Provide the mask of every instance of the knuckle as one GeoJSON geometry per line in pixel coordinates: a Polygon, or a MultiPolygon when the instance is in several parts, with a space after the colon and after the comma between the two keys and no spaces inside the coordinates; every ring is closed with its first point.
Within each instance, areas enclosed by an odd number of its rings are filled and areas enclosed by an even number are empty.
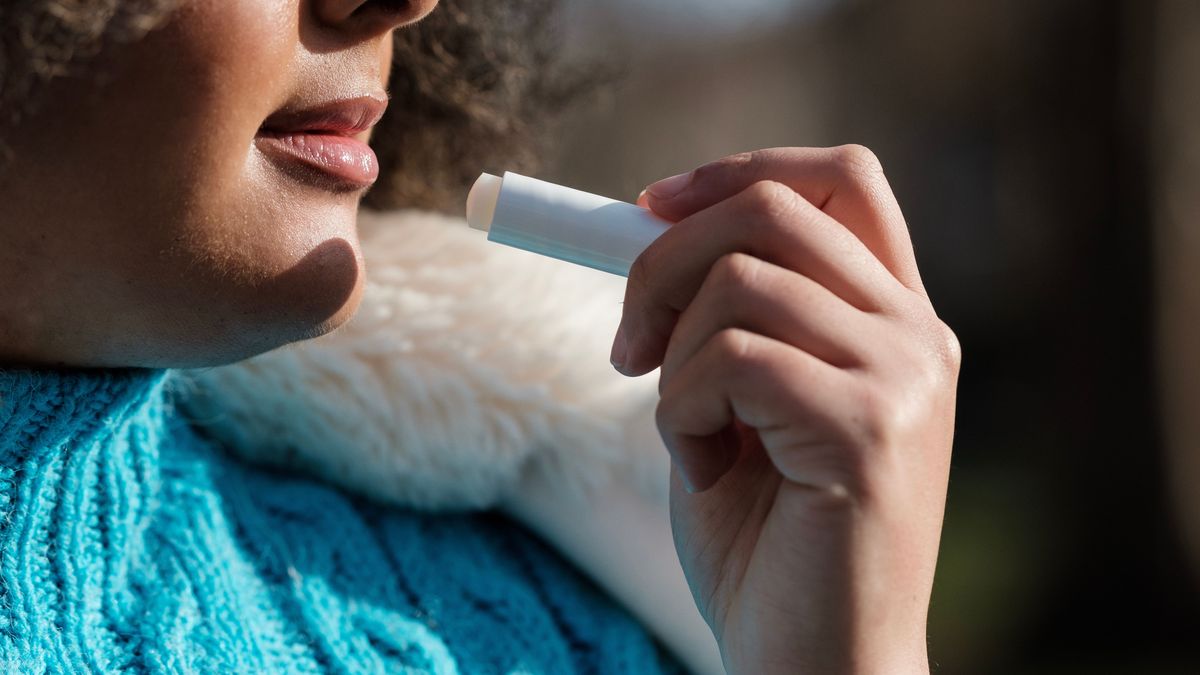
{"type": "Polygon", "coordinates": [[[768,180],[756,182],[741,193],[740,206],[746,213],[759,221],[771,222],[778,220],[794,209],[797,196],[791,189],[780,183],[768,180]]]}
{"type": "Polygon", "coordinates": [[[962,348],[956,333],[936,315],[926,299],[920,297],[904,314],[904,320],[910,327],[908,331],[910,339],[905,341],[911,346],[908,351],[909,357],[934,368],[925,371],[932,375],[937,375],[936,383],[944,382],[944,376],[956,377],[960,369],[962,356],[962,348]]]}
{"type": "Polygon", "coordinates": [[[884,189],[887,183],[882,164],[874,152],[861,145],[848,145],[833,149],[833,158],[834,170],[840,177],[840,181],[854,193],[864,196],[870,195],[884,189]]]}
{"type": "Polygon", "coordinates": [[[721,330],[712,337],[712,347],[716,354],[717,360],[724,363],[743,362],[750,361],[751,354],[750,333],[743,329],[730,327],[721,330]]]}
{"type": "Polygon", "coordinates": [[[841,171],[848,176],[856,178],[872,178],[883,175],[884,171],[882,164],[877,155],[867,147],[855,144],[839,146],[834,149],[834,161],[841,171]]]}
{"type": "Polygon", "coordinates": [[[714,265],[711,274],[713,278],[713,282],[726,301],[732,302],[743,293],[754,286],[756,277],[760,269],[759,261],[752,256],[741,252],[733,252],[722,255],[714,265]]]}
{"type": "Polygon", "coordinates": [[[956,334],[949,326],[939,319],[935,323],[933,331],[934,343],[937,353],[944,368],[953,375],[957,375],[961,368],[962,354],[961,344],[956,334]]]}
{"type": "MultiPolygon", "coordinates": [[[[824,486],[830,496],[842,498],[852,496],[857,500],[869,496],[872,492],[871,487],[876,474],[877,464],[874,460],[874,448],[864,444],[862,440],[852,433],[846,433],[844,437],[837,441],[812,448],[813,452],[806,458],[806,472],[815,484],[824,486]]],[[[829,505],[837,506],[837,501],[829,505]]]]}

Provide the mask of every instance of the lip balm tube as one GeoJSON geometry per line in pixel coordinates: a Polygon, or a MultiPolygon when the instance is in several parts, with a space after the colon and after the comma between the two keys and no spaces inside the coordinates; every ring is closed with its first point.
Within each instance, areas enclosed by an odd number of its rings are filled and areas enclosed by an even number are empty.
{"type": "Polygon", "coordinates": [[[485,173],[478,178],[467,197],[466,216],[471,227],[488,232],[488,240],[626,277],[633,262],[670,224],[638,206],[505,171],[503,178],[485,173]]]}

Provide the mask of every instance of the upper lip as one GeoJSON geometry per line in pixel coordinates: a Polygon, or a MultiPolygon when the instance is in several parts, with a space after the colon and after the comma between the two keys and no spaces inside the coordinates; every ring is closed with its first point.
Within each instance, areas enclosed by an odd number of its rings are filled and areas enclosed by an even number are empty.
{"type": "Polygon", "coordinates": [[[368,130],[380,120],[387,106],[387,98],[381,95],[369,95],[331,101],[305,108],[284,108],[269,116],[261,126],[260,132],[279,134],[284,133],[312,133],[351,136],[368,130]]]}

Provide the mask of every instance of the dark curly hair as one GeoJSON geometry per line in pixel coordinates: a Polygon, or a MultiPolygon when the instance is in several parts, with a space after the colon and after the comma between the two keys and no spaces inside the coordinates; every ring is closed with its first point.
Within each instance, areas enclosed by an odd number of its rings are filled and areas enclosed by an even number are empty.
{"type": "MultiPolygon", "coordinates": [[[[413,207],[459,211],[466,188],[482,168],[532,171],[543,150],[549,122],[572,100],[597,82],[596,69],[570,68],[561,63],[553,22],[558,0],[446,0],[419,24],[396,31],[394,67],[389,87],[393,101],[372,142],[381,161],[381,178],[365,201],[373,208],[413,207]]],[[[36,112],[40,92],[54,78],[86,74],[89,61],[106,48],[136,40],[166,21],[181,0],[0,0],[0,127],[10,127],[36,112]]]]}

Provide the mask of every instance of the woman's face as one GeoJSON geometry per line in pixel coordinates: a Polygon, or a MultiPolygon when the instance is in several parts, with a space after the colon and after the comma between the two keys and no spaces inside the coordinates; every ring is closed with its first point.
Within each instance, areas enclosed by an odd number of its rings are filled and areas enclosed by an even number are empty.
{"type": "Polygon", "coordinates": [[[13,157],[0,176],[0,362],[109,366],[200,366],[232,361],[328,331],[347,319],[358,303],[363,273],[356,231],[357,204],[379,170],[364,142],[385,104],[392,29],[423,17],[438,0],[185,0],[166,25],[134,44],[109,49],[90,78],[57,79],[35,114],[5,139],[13,157]]]}

